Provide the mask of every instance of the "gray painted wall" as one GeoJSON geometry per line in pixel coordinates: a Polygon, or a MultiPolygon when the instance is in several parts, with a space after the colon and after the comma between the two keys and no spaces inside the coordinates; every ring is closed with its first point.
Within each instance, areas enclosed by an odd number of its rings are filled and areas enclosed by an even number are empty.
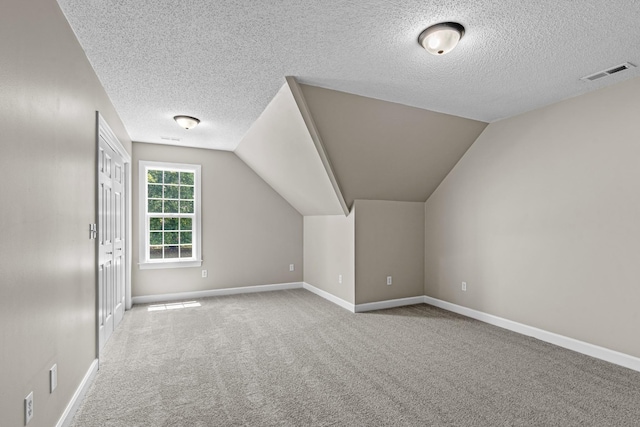
{"type": "Polygon", "coordinates": [[[355,215],[353,211],[349,216],[340,215],[330,216],[304,216],[304,278],[305,282],[353,304],[355,303],[355,215]],[[342,275],[342,283],[339,283],[339,275],[342,275]]]}
{"type": "Polygon", "coordinates": [[[138,200],[138,160],[202,164],[202,215],[203,241],[202,245],[203,267],[142,270],[136,267],[139,261],[139,243],[138,204],[134,202],[133,211],[133,251],[132,296],[140,296],[280,283],[301,282],[303,278],[303,219],[299,213],[232,152],[139,143],[133,143],[133,201],[138,200]],[[201,269],[208,269],[208,278],[201,278],[201,269]],[[295,272],[289,272],[289,264],[295,264],[295,272]]]}
{"type": "Polygon", "coordinates": [[[301,215],[331,215],[344,214],[341,197],[333,186],[318,149],[315,144],[292,91],[297,88],[295,81],[290,78],[281,88],[260,116],[251,126],[234,152],[241,159],[295,208],[301,215]]]}
{"type": "Polygon", "coordinates": [[[485,128],[486,123],[375,99],[307,85],[300,85],[310,112],[320,135],[336,178],[347,205],[351,207],[354,199],[424,202],[485,128]]]}
{"type": "MultiPolygon", "coordinates": [[[[637,125],[640,94],[640,79],[634,80],[489,126],[427,203],[423,229],[417,207],[378,206],[379,202],[357,201],[363,220],[356,224],[358,270],[371,275],[357,278],[355,303],[418,295],[422,293],[640,357],[640,342],[636,338],[640,315],[639,273],[640,211],[639,187],[640,129],[637,125]],[[425,289],[413,289],[421,274],[423,270],[425,289]],[[385,287],[384,277],[394,275],[394,287],[385,287]],[[462,279],[470,285],[465,295],[458,289],[462,279]]],[[[5,178],[0,208],[0,306],[0,425],[23,425],[23,398],[33,390],[36,410],[29,427],[49,426],[56,423],[95,357],[95,242],[88,239],[87,224],[95,222],[95,111],[99,109],[128,150],[132,149],[127,133],[55,2],[6,0],[0,18],[0,45],[2,93],[0,100],[0,126],[2,133],[0,168],[5,178]],[[58,363],[58,389],[51,395],[48,391],[48,369],[58,363]]],[[[206,208],[232,227],[222,231],[207,223],[203,250],[211,282],[200,278],[200,269],[171,278],[187,283],[175,291],[302,280],[302,270],[289,274],[288,263],[302,264],[302,218],[269,193],[267,186],[230,153],[202,158],[219,186],[231,175],[240,183],[228,192],[216,190],[211,193],[222,202],[206,208]],[[254,262],[261,274],[259,278],[246,270],[254,262]],[[270,209],[283,213],[282,218],[262,212],[270,209]],[[289,230],[282,236],[267,229],[289,230]],[[275,249],[282,257],[267,254],[275,249]]]]}
{"type": "Polygon", "coordinates": [[[402,202],[367,200],[355,200],[355,264],[356,276],[355,299],[358,304],[424,295],[424,202],[402,202]],[[389,286],[385,283],[387,276],[392,276],[393,284],[389,286]]]}
{"type": "Polygon", "coordinates": [[[23,426],[23,401],[29,392],[34,391],[34,416],[28,427],[50,427],[57,422],[96,356],[96,321],[95,240],[89,240],[88,226],[96,221],[96,124],[95,111],[99,109],[127,150],[132,146],[127,133],[56,2],[43,0],[28,1],[5,0],[0,15],[0,80],[1,84],[0,113],[1,144],[0,169],[4,178],[0,208],[0,317],[0,426],[23,426]],[[58,389],[49,394],[49,369],[55,362],[58,366],[58,389]]]}
{"type": "Polygon", "coordinates": [[[510,119],[491,123],[426,203],[425,291],[427,295],[638,357],[640,353],[638,330],[640,323],[640,171],[638,164],[640,157],[640,78],[632,80],[510,119]],[[461,281],[468,282],[468,292],[461,292],[461,281]]]}

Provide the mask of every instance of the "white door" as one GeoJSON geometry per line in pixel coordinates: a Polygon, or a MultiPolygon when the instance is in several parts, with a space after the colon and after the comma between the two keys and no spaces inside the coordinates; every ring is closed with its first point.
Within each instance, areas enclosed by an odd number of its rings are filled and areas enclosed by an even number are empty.
{"type": "Polygon", "coordinates": [[[113,161],[112,187],[113,203],[111,213],[113,220],[113,255],[114,281],[113,285],[114,291],[113,309],[114,319],[114,330],[120,322],[124,316],[125,306],[125,259],[124,255],[125,241],[125,208],[126,204],[125,193],[125,172],[123,160],[116,154],[113,161]]]}
{"type": "Polygon", "coordinates": [[[102,135],[99,135],[98,160],[98,180],[99,184],[98,207],[98,320],[99,350],[102,348],[118,324],[123,319],[125,304],[125,238],[126,234],[125,219],[126,193],[124,161],[119,155],[107,142],[102,135]]]}

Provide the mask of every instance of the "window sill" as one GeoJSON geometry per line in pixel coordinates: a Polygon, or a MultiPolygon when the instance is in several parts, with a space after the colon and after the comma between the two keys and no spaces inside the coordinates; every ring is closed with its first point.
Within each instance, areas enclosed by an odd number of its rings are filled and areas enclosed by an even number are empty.
{"type": "Polygon", "coordinates": [[[177,268],[200,267],[202,264],[202,260],[195,261],[171,261],[155,262],[139,263],[138,265],[140,270],[151,269],[158,269],[177,268]]]}

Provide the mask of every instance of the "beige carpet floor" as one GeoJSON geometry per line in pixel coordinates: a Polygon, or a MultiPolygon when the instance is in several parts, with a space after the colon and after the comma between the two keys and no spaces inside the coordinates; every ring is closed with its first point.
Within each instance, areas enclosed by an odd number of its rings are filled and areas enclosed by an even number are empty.
{"type": "Polygon", "coordinates": [[[134,306],[107,344],[97,376],[73,422],[74,427],[113,426],[554,426],[640,426],[640,373],[630,370],[426,305],[418,305],[355,315],[303,289],[201,299],[201,307],[149,312],[146,306],[134,306]]]}

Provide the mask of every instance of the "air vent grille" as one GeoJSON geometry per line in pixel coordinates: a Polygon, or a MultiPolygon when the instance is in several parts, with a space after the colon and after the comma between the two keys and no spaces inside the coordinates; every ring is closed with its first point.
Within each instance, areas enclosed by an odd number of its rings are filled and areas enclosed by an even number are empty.
{"type": "Polygon", "coordinates": [[[178,142],[180,141],[180,138],[176,138],[172,137],[161,136],[160,139],[167,141],[178,142]]]}
{"type": "Polygon", "coordinates": [[[586,77],[582,78],[591,81],[593,81],[603,77],[606,77],[608,74],[604,72],[602,72],[586,77]]]}
{"type": "Polygon", "coordinates": [[[594,81],[632,68],[637,67],[633,64],[628,62],[623,64],[613,67],[609,69],[598,72],[581,78],[581,80],[586,81],[594,81]]]}
{"type": "Polygon", "coordinates": [[[624,65],[622,65],[606,71],[607,74],[612,74],[625,70],[629,68],[625,63],[624,65]]]}

